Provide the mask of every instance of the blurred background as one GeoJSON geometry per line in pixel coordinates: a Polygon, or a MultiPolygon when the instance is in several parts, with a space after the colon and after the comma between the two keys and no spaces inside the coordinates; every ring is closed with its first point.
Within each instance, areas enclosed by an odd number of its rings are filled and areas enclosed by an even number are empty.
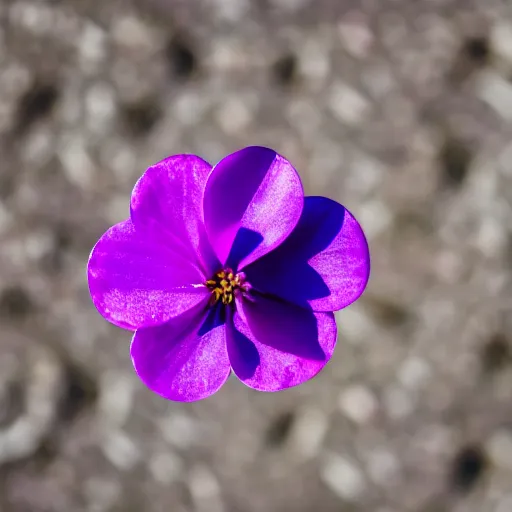
{"type": "Polygon", "coordinates": [[[512,278],[512,3],[501,0],[0,0],[0,511],[9,512],[512,512],[512,278]],[[84,270],[91,247],[106,228],[128,216],[129,193],[146,167],[170,154],[192,152],[214,163],[233,150],[254,144],[269,145],[295,163],[309,194],[322,194],[344,203],[360,220],[368,236],[373,260],[372,279],[362,300],[338,314],[339,342],[331,363],[315,380],[299,388],[276,394],[260,394],[231,379],[215,397],[195,404],[169,403],[148,391],[133,373],[129,354],[130,334],[109,324],[92,308],[84,270]]]}

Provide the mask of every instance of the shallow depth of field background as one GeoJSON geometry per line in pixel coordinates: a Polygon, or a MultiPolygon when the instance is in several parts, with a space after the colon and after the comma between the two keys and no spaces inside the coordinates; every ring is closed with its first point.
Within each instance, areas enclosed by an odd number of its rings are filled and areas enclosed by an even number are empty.
{"type": "Polygon", "coordinates": [[[7,512],[512,512],[512,315],[512,5],[506,0],[0,0],[0,511],[7,512]],[[147,166],[172,153],[193,152],[214,163],[231,151],[254,144],[269,145],[294,162],[309,194],[321,194],[342,202],[360,219],[369,239],[373,264],[370,285],[360,302],[338,314],[339,340],[333,360],[317,379],[299,388],[272,395],[253,392],[233,378],[215,397],[195,404],[168,403],[148,391],[133,373],[129,354],[130,334],[104,322],[89,300],[84,270],[90,249],[108,226],[127,217],[130,190],[147,166]]]}

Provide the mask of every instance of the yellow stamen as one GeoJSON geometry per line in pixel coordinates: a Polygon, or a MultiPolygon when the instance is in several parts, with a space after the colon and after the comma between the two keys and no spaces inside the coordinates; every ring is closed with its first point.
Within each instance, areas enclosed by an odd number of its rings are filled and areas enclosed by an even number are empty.
{"type": "Polygon", "coordinates": [[[246,290],[247,285],[244,281],[244,278],[228,269],[217,272],[212,279],[206,281],[205,284],[212,291],[211,304],[214,304],[222,298],[222,304],[226,305],[230,304],[234,301],[235,293],[239,290],[246,290]]]}

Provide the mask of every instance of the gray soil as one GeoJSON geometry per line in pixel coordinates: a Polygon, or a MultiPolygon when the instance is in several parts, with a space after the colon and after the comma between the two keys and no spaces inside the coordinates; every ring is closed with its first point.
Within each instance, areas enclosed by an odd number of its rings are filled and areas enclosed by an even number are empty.
{"type": "Polygon", "coordinates": [[[507,0],[0,0],[0,511],[9,512],[512,512],[512,278],[512,4],[507,0]],[[135,377],[129,355],[130,334],[106,323],[90,303],[85,275],[87,256],[104,229],[128,216],[128,198],[135,181],[149,165],[170,154],[192,152],[214,163],[236,148],[255,144],[271,146],[294,162],[309,194],[326,195],[346,205],[362,223],[370,243],[373,264],[370,285],[361,301],[338,314],[339,338],[334,358],[317,378],[302,387],[275,394],[256,393],[232,378],[216,396],[195,404],[170,403],[154,395],[135,377]]]}

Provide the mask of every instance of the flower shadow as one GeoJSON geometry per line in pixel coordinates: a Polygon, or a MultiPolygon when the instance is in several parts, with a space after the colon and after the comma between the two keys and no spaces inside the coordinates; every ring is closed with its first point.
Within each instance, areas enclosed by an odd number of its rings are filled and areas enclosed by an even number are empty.
{"type": "Polygon", "coordinates": [[[252,378],[263,359],[266,366],[270,363],[269,356],[279,365],[279,357],[274,351],[281,352],[286,360],[290,355],[303,360],[319,362],[325,361],[327,357],[319,341],[319,330],[317,318],[313,312],[296,305],[291,304],[275,298],[271,299],[267,297],[255,295],[254,301],[245,303],[243,314],[235,321],[234,340],[236,347],[236,362],[237,374],[242,380],[252,378]]]}
{"type": "Polygon", "coordinates": [[[343,230],[346,209],[335,202],[315,197],[308,197],[301,217],[295,229],[283,243],[273,251],[249,265],[243,269],[250,283],[258,290],[265,294],[277,296],[309,309],[309,301],[328,297],[332,293],[322,277],[310,264],[311,259],[323,252],[328,252],[331,245],[343,230]]]}
{"type": "Polygon", "coordinates": [[[209,309],[203,322],[199,328],[198,333],[197,331],[198,336],[203,336],[212,330],[226,323],[226,310],[224,306],[219,302],[213,306],[209,309]]]}
{"type": "Polygon", "coordinates": [[[254,251],[262,242],[264,238],[261,234],[253,230],[247,228],[241,227],[237,233],[227,260],[227,266],[236,271],[240,262],[254,251]]]}

